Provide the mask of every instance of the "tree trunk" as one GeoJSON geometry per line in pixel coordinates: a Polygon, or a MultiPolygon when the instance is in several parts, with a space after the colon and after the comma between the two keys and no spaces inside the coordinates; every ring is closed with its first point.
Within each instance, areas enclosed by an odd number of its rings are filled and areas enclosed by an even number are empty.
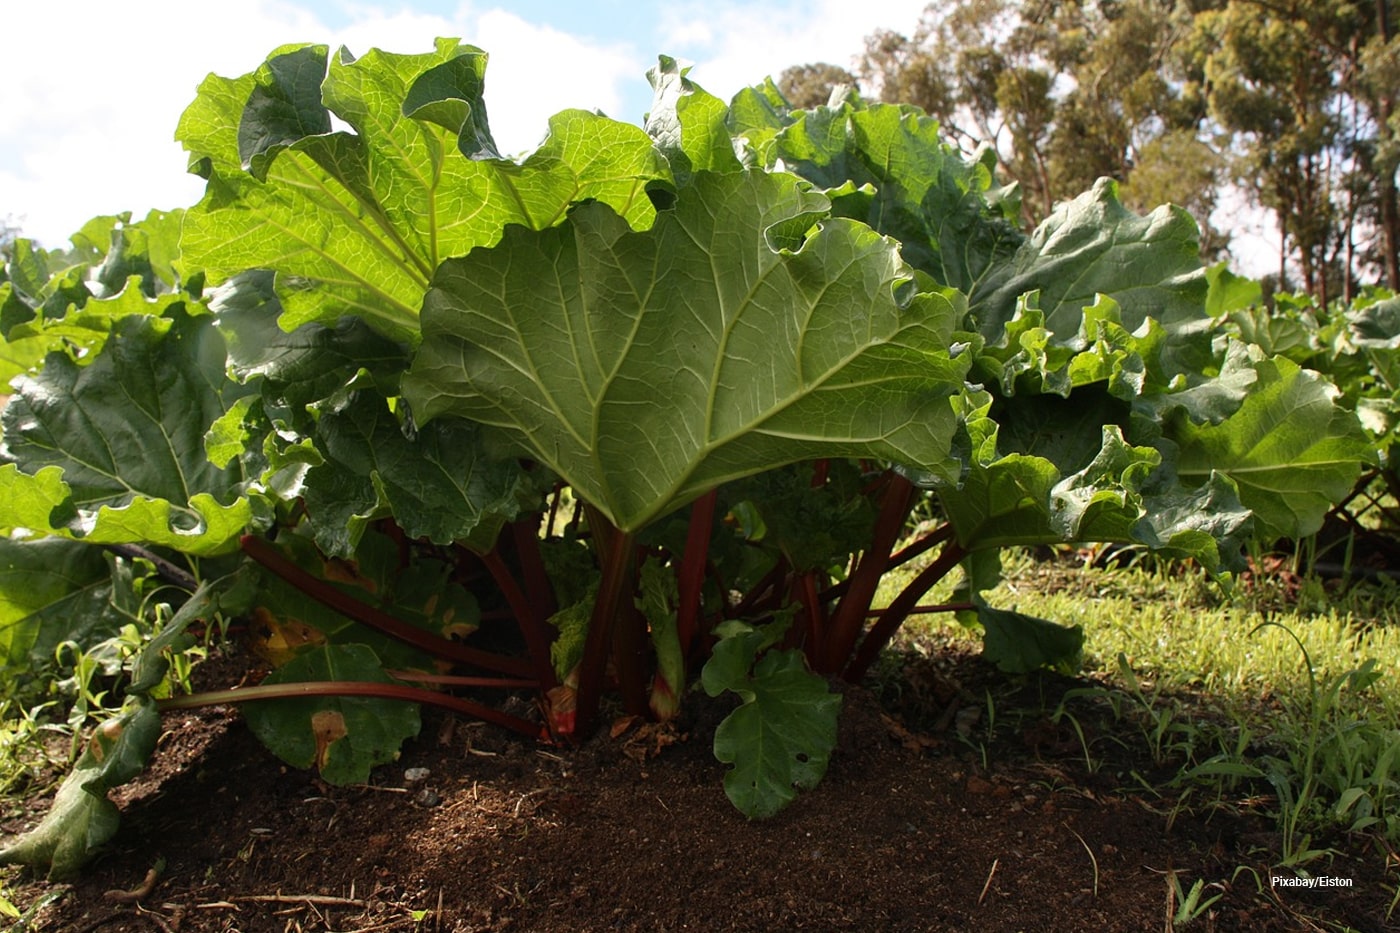
{"type": "MultiPolygon", "coordinates": [[[[1379,179],[1379,202],[1385,276],[1388,287],[1400,292],[1400,207],[1397,203],[1397,193],[1394,169],[1389,169],[1379,179]]],[[[1394,92],[1387,90],[1381,94],[1377,103],[1378,132],[1382,140],[1393,139],[1393,128],[1389,125],[1394,109],[1394,92]]],[[[1391,36],[1387,0],[1376,0],[1378,38],[1383,42],[1388,42],[1391,36]]]]}

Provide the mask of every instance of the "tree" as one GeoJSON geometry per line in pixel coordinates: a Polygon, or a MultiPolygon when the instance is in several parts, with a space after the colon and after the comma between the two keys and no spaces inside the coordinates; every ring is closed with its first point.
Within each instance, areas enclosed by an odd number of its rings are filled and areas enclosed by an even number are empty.
{"type": "Polygon", "coordinates": [[[1343,297],[1350,297],[1359,272],[1371,271],[1400,288],[1396,246],[1400,231],[1396,213],[1393,103],[1397,73],[1390,0],[1228,0],[1196,15],[1191,48],[1198,63],[1211,119],[1229,134],[1237,181],[1262,205],[1273,211],[1287,248],[1279,270],[1290,257],[1295,261],[1305,289],[1324,304],[1340,288],[1343,297]]]}
{"type": "Polygon", "coordinates": [[[799,109],[811,109],[828,103],[834,90],[842,86],[854,88],[858,83],[857,79],[850,71],[829,63],[816,63],[789,67],[782,72],[778,81],[779,90],[793,107],[799,109]]]}
{"type": "Polygon", "coordinates": [[[1374,192],[1376,221],[1379,231],[1379,255],[1374,259],[1384,271],[1384,279],[1392,290],[1400,291],[1400,198],[1397,194],[1396,176],[1400,166],[1400,115],[1394,105],[1400,86],[1400,39],[1395,34],[1394,14],[1389,0],[1375,0],[1373,27],[1359,53],[1354,85],[1356,95],[1369,108],[1374,134],[1373,139],[1358,146],[1358,160],[1364,177],[1374,180],[1375,184],[1362,189],[1374,192]]]}
{"type": "Polygon", "coordinates": [[[913,103],[939,119],[945,134],[968,151],[983,141],[994,147],[1000,171],[1022,186],[1025,222],[1033,225],[1048,215],[1058,202],[1107,175],[1121,182],[1126,203],[1140,210],[1168,201],[1189,208],[1201,226],[1202,252],[1209,259],[1228,250],[1228,235],[1209,224],[1223,191],[1232,185],[1274,215],[1285,245],[1277,276],[1282,283],[1295,270],[1303,288],[1324,302],[1334,294],[1349,299],[1359,281],[1375,277],[1400,290],[1400,217],[1395,176],[1400,165],[1400,118],[1394,101],[1400,85],[1400,39],[1395,36],[1394,0],[937,0],[929,5],[912,35],[882,29],[868,37],[858,71],[867,92],[885,101],[913,103]]]}
{"type": "Polygon", "coordinates": [[[1200,86],[1181,70],[1192,63],[1175,52],[1191,21],[1188,13],[1167,0],[1081,0],[1063,3],[998,0],[940,0],[929,6],[912,37],[886,30],[868,37],[859,72],[871,91],[884,100],[914,103],[939,119],[948,135],[968,149],[983,141],[993,144],[1002,172],[1021,184],[1027,223],[1034,224],[1048,216],[1057,204],[1106,175],[1126,184],[1125,195],[1135,207],[1149,207],[1148,196],[1190,207],[1202,226],[1202,243],[1208,257],[1222,250],[1228,239],[1208,224],[1225,166],[1200,133],[1205,111],[1200,99],[1187,94],[1200,86]],[[1178,172],[1180,158],[1189,158],[1190,171],[1178,172]]]}
{"type": "MultiPolygon", "coordinates": [[[[11,215],[7,215],[0,223],[0,266],[9,261],[13,247],[13,243],[21,235],[21,228],[11,215]]],[[[0,269],[0,281],[4,281],[3,274],[3,269],[0,269]]]]}

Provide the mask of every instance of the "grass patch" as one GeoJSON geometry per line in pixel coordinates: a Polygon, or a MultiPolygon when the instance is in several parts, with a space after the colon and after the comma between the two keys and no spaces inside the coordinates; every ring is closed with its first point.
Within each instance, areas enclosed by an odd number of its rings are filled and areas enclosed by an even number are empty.
{"type": "MultiPolygon", "coordinates": [[[[1264,808],[1276,821],[1279,864],[1300,866],[1326,854],[1328,845],[1360,835],[1390,853],[1400,840],[1400,586],[1360,585],[1346,590],[1284,574],[1245,578],[1227,592],[1188,567],[1152,564],[1104,569],[1069,551],[1059,551],[1050,560],[1008,551],[1003,582],[987,595],[989,604],[1084,628],[1084,684],[1050,703],[1049,718],[1082,744],[1085,766],[1094,771],[1106,757],[1105,742],[1131,746],[1149,766],[1127,775],[1129,785],[1194,805],[1264,808]],[[1083,728],[1088,703],[1107,732],[1083,728]]],[[[903,637],[905,646],[929,639],[946,644],[976,643],[981,635],[945,615],[911,618],[903,637]]],[[[918,570],[917,566],[894,573],[884,584],[891,594],[918,570]]],[[[932,593],[926,602],[944,601],[951,592],[932,593]]],[[[997,714],[1004,723],[1015,719],[1003,708],[997,714]]]]}

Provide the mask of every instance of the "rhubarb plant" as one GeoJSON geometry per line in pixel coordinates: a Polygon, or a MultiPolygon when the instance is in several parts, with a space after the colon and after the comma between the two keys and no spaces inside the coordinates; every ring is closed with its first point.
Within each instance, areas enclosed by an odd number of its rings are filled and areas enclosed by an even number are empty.
{"type": "MultiPolygon", "coordinates": [[[[984,630],[987,655],[1010,671],[1073,664],[1080,633],[984,602],[1004,546],[1098,541],[1140,544],[1229,574],[1251,536],[1306,535],[1375,453],[1349,405],[1323,378],[1244,332],[1223,336],[1189,216],[1170,208],[1135,216],[1104,180],[1027,235],[1016,227],[1016,189],[997,185],[990,158],[963,158],[917,110],[847,98],[811,111],[792,110],[770,82],[720,102],[665,56],[652,73],[654,107],[642,128],[573,110],[554,117],[541,147],[517,160],[496,151],[483,103],[486,53],[447,39],[424,55],[287,46],[242,78],[207,78],[176,130],[207,193],[183,212],[95,220],[60,254],[19,241],[0,287],[0,363],[13,381],[0,452],[0,604],[12,666],[61,639],[98,637],[120,603],[154,634],[124,688],[135,717],[202,703],[244,703],[251,726],[283,760],[336,781],[361,781],[416,731],[424,703],[560,744],[588,739],[611,694],[626,715],[665,721],[680,714],[694,685],[741,701],[714,736],[730,797],[747,816],[769,816],[819,781],[833,748],[839,698],[829,678],[859,679],[935,582],[962,574],[957,610],[984,630]],[[156,698],[149,672],[199,619],[234,626],[259,662],[256,686],[156,698]],[[916,559],[923,567],[886,607],[873,602],[886,570],[916,559]],[[169,608],[149,610],[129,593],[134,580],[159,581],[169,608]],[[218,580],[237,580],[238,598],[209,595],[218,580]],[[502,702],[510,693],[532,696],[533,712],[502,702]]],[[[85,761],[57,816],[0,857],[70,872],[115,829],[101,795],[133,771],[85,761]]],[[[137,767],[150,746],[135,741],[119,758],[137,767]]]]}

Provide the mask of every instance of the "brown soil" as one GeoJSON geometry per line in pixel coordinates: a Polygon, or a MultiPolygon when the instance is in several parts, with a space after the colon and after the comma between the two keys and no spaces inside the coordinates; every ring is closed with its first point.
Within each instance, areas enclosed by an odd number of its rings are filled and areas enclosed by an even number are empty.
{"type": "MultiPolygon", "coordinates": [[[[119,836],[80,882],[66,887],[10,874],[11,895],[21,908],[56,894],[29,928],[77,933],[233,931],[506,931],[678,930],[1171,931],[1173,872],[1184,891],[1201,879],[1218,901],[1182,930],[1383,930],[1395,883],[1373,852],[1310,864],[1313,873],[1352,879],[1352,887],[1303,891],[1271,887],[1272,825],[1241,802],[1192,812],[1171,797],[1147,794],[1129,774],[1147,767],[1127,756],[1117,738],[1096,739],[1091,709],[1079,710],[1098,767],[1088,770],[1077,734],[1043,715],[1073,683],[1051,677],[1008,680],[971,655],[943,651],[937,664],[917,657],[888,679],[885,703],[863,688],[847,690],[839,745],[824,783],[770,822],[748,822],[727,802],[708,740],[727,707],[693,693],[683,734],[634,728],[566,750],[533,745],[488,726],[427,714],[422,734],[368,786],[334,788],[275,762],[229,709],[172,715],[151,770],[120,794],[125,818],[119,836]],[[983,749],[987,723],[973,721],[988,690],[995,695],[998,739],[983,749]],[[159,859],[165,864],[149,893],[119,897],[138,888],[159,859]],[[427,768],[426,781],[406,787],[408,768],[427,768]]],[[[7,833],[32,825],[32,817],[4,823],[7,833]]]]}

